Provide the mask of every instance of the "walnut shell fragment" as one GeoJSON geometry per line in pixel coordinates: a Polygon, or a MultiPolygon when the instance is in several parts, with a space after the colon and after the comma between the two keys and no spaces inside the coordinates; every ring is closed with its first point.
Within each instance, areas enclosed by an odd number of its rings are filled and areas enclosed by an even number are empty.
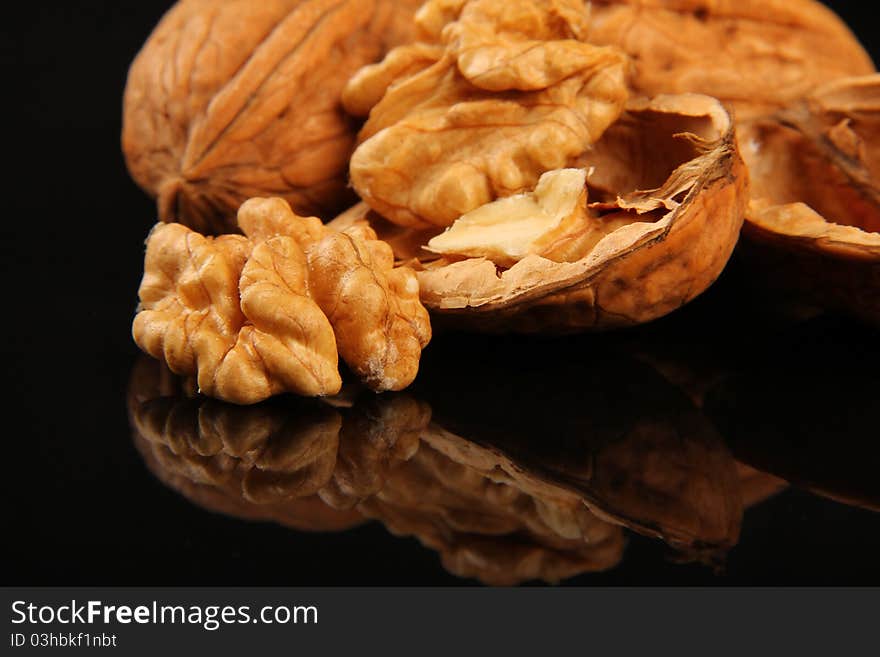
{"type": "Polygon", "coordinates": [[[407,226],[447,226],[464,214],[496,198],[532,189],[543,172],[568,166],[619,116],[627,97],[625,78],[627,59],[618,49],[586,44],[587,13],[583,0],[465,0],[458,2],[430,0],[418,12],[416,22],[422,33],[422,41],[393,50],[382,63],[361,69],[344,90],[343,101],[350,113],[363,114],[370,110],[350,163],[351,184],[366,203],[390,221],[407,226]]]}
{"type": "Polygon", "coordinates": [[[793,293],[802,300],[849,312],[875,323],[880,323],[880,158],[876,155],[880,144],[880,75],[844,79],[822,86],[809,96],[774,115],[744,123],[740,128],[740,139],[754,185],[744,231],[750,245],[744,256],[767,286],[793,293]]]}
{"type": "Polygon", "coordinates": [[[358,68],[377,60],[391,47],[409,40],[416,0],[275,0],[255,3],[248,0],[181,0],[167,12],[132,64],[125,89],[122,143],[129,171],[139,185],[157,199],[159,220],[181,222],[201,232],[219,233],[235,230],[235,211],[246,198],[268,195],[281,196],[300,212],[333,215],[351,201],[346,193],[346,171],[357,128],[338,103],[343,85],[358,68]]]}
{"type": "Polygon", "coordinates": [[[844,76],[865,75],[875,71],[871,59],[847,26],[829,8],[813,0],[612,0],[592,0],[587,39],[593,44],[617,46],[632,57],[634,65],[630,81],[634,93],[651,96],[663,93],[700,93],[716,97],[735,109],[738,120],[769,113],[801,98],[818,86],[844,76]]]}
{"type": "MultiPolygon", "coordinates": [[[[721,272],[737,241],[747,198],[747,176],[735,142],[732,120],[718,101],[705,96],[686,94],[631,101],[622,117],[607,130],[602,138],[576,162],[585,170],[589,202],[585,210],[590,220],[567,237],[570,248],[543,254],[530,253],[510,267],[486,257],[448,254],[443,259],[422,249],[417,256],[422,301],[438,321],[479,330],[531,332],[603,329],[647,322],[675,310],[705,290],[721,272]]],[[[371,221],[381,237],[383,222],[371,221]]]]}
{"type": "Polygon", "coordinates": [[[144,276],[139,292],[141,305],[133,324],[133,338],[144,351],[168,364],[176,374],[196,376],[200,392],[235,403],[250,404],[285,391],[307,396],[336,394],[342,386],[337,364],[340,352],[353,371],[375,391],[405,388],[416,375],[421,350],[431,338],[427,313],[418,300],[418,285],[413,272],[405,268],[394,269],[390,248],[379,241],[368,227],[353,227],[344,235],[323,226],[319,219],[298,217],[282,199],[252,199],[240,209],[241,227],[248,236],[205,237],[179,224],[159,224],[148,237],[144,276]]]}

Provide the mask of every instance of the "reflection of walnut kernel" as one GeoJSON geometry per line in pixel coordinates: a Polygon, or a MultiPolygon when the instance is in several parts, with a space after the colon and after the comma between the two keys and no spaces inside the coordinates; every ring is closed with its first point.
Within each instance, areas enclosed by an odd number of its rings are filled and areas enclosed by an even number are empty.
{"type": "Polygon", "coordinates": [[[394,267],[390,250],[365,226],[352,226],[345,235],[324,227],[318,219],[297,217],[282,199],[252,199],[240,211],[241,227],[249,237],[231,236],[209,239],[177,224],[157,226],[148,239],[144,278],[140,289],[141,307],[132,327],[135,340],[147,353],[166,361],[176,374],[195,375],[203,393],[238,403],[252,403],[284,391],[310,396],[334,394],[340,389],[337,349],[352,370],[376,391],[404,388],[415,378],[421,350],[431,337],[427,313],[418,301],[418,284],[412,271],[394,267]]]}

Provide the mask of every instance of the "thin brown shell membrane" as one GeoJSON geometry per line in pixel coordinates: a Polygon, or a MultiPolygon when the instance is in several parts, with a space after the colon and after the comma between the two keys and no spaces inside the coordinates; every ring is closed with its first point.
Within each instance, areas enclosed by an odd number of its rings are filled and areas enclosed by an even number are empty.
{"type": "Polygon", "coordinates": [[[815,0],[592,0],[587,40],[592,43],[619,47],[633,58],[633,73],[630,80],[634,93],[652,96],[661,93],[702,93],[718,98],[735,109],[738,120],[771,112],[801,98],[819,85],[844,76],[866,75],[876,71],[871,59],[845,24],[831,10],[815,0]]]}
{"type": "Polygon", "coordinates": [[[248,198],[260,196],[284,197],[298,213],[332,216],[353,200],[347,189],[347,169],[357,127],[341,108],[339,98],[347,79],[361,67],[377,60],[390,48],[411,38],[413,15],[419,0],[181,0],[164,16],[130,67],[124,98],[122,145],[129,171],[137,183],[157,200],[159,219],[181,223],[204,233],[235,232],[236,209],[248,198]]]}
{"type": "MultiPolygon", "coordinates": [[[[737,151],[731,119],[717,99],[687,94],[631,101],[625,113],[577,163],[588,171],[589,214],[601,225],[615,227],[578,258],[559,261],[531,253],[506,270],[487,258],[438,258],[420,247],[431,235],[390,225],[365,210],[360,212],[391,245],[399,259],[413,258],[419,273],[421,299],[436,322],[471,329],[494,332],[568,332],[626,326],[650,321],[677,309],[704,291],[722,271],[737,241],[748,196],[745,166],[737,151]]],[[[342,224],[360,216],[352,211],[335,220],[342,224]]]]}
{"type": "Polygon", "coordinates": [[[744,255],[753,275],[767,287],[792,293],[795,298],[852,313],[874,323],[880,323],[880,132],[880,74],[840,80],[821,87],[812,94],[772,116],[746,123],[740,129],[740,142],[753,179],[752,200],[747,213],[744,233],[750,244],[744,255]]]}

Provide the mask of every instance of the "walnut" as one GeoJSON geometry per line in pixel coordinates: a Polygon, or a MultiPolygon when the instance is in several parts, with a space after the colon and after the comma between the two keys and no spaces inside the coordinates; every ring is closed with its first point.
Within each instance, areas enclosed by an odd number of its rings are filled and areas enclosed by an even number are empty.
{"type": "Polygon", "coordinates": [[[389,47],[409,41],[417,0],[278,0],[256,3],[245,0],[181,0],[166,14],[131,65],[125,92],[122,143],[130,172],[139,185],[157,199],[160,220],[180,222],[202,232],[227,232],[234,229],[235,209],[249,197],[265,195],[284,196],[299,212],[333,214],[350,202],[346,190],[346,169],[357,129],[338,103],[344,83],[357,69],[380,58],[389,47]]]}
{"type": "MultiPolygon", "coordinates": [[[[547,172],[539,189],[489,203],[465,215],[439,236],[421,232],[422,248],[396,254],[418,267],[422,302],[431,310],[436,321],[485,331],[556,332],[623,326],[645,322],[675,310],[705,290],[722,271],[737,241],[747,199],[747,176],[736,145],[732,120],[717,100],[705,96],[686,94],[629,101],[626,111],[575,163],[581,170],[547,172]]],[[[383,236],[387,224],[367,213],[361,215],[383,236]]],[[[330,224],[343,227],[353,219],[350,215],[330,224]]],[[[398,234],[392,243],[412,247],[398,234]]]]}
{"type": "Polygon", "coordinates": [[[744,0],[717,2],[702,0],[593,0],[586,38],[592,43],[619,47],[632,57],[635,66],[629,83],[636,94],[649,95],[693,92],[714,96],[734,108],[738,119],[746,119],[771,112],[801,98],[817,86],[843,76],[868,74],[875,70],[871,59],[842,21],[827,7],[813,0],[744,0]]]}
{"type": "Polygon", "coordinates": [[[341,387],[333,329],[325,316],[307,293],[308,272],[306,258],[296,241],[288,237],[276,237],[253,248],[246,261],[242,256],[251,248],[247,240],[233,235],[210,239],[178,224],[159,224],[148,237],[144,279],[139,290],[141,306],[133,324],[133,337],[140,347],[155,358],[164,359],[175,374],[196,375],[199,389],[208,395],[240,403],[252,403],[286,390],[305,395],[334,394],[341,387]]]}
{"type": "Polygon", "coordinates": [[[740,142],[753,180],[751,201],[746,217],[744,233],[750,244],[743,254],[756,279],[809,302],[846,311],[880,324],[880,158],[876,157],[880,139],[880,75],[855,78],[846,78],[824,85],[805,98],[772,115],[743,123],[740,127],[740,142]]]}
{"type": "Polygon", "coordinates": [[[323,226],[318,219],[297,217],[282,199],[253,199],[240,208],[241,226],[248,236],[205,237],[179,224],[159,224],[148,238],[144,277],[140,290],[141,307],[133,323],[133,338],[144,351],[166,362],[178,374],[196,376],[199,389],[205,394],[247,405],[284,391],[309,396],[335,394],[341,387],[337,356],[340,352],[353,371],[377,391],[407,387],[417,373],[420,352],[431,337],[427,313],[418,301],[418,284],[412,271],[394,268],[390,248],[377,241],[369,227],[353,228],[345,235],[323,226]]]}
{"type": "Polygon", "coordinates": [[[310,272],[309,293],[328,318],[334,329],[340,356],[368,386],[378,391],[403,389],[415,378],[421,351],[431,338],[430,322],[426,311],[419,301],[419,286],[413,271],[405,267],[394,268],[394,258],[390,247],[377,239],[374,231],[365,222],[350,226],[341,232],[323,227],[318,219],[297,217],[281,199],[253,199],[242,205],[238,220],[246,235],[258,240],[270,234],[296,235],[306,252],[310,272]]]}
{"type": "Polygon", "coordinates": [[[872,115],[877,98],[874,63],[844,23],[830,9],[813,0],[720,2],[697,0],[599,0],[592,3],[588,37],[591,42],[620,48],[633,57],[632,91],[642,94],[696,92],[715,96],[734,109],[739,141],[753,182],[752,203],[746,218],[743,254],[756,287],[774,289],[822,306],[847,310],[875,323],[879,321],[877,240],[873,237],[880,229],[877,199],[877,163],[872,161],[877,132],[872,115]]]}
{"type": "Polygon", "coordinates": [[[349,111],[360,114],[371,109],[350,164],[351,184],[366,203],[391,222],[412,226],[447,226],[464,214],[494,199],[532,189],[543,172],[568,166],[590,146],[621,113],[627,95],[624,75],[628,60],[619,50],[586,44],[587,12],[581,0],[470,0],[463,2],[431,0],[421,8],[416,18],[424,40],[392,51],[382,63],[364,68],[350,81],[342,99],[349,111]]]}
{"type": "Polygon", "coordinates": [[[602,237],[628,222],[616,219],[596,221],[587,212],[586,170],[580,169],[562,169],[542,174],[534,191],[499,199],[463,215],[443,233],[428,241],[425,250],[433,253],[485,258],[500,266],[511,267],[528,255],[534,254],[559,262],[575,261],[599,242],[602,237]]]}

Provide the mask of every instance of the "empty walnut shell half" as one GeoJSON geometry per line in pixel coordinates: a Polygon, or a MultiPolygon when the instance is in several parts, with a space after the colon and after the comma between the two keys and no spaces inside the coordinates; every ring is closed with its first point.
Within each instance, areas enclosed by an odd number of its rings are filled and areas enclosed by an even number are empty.
{"type": "MultiPolygon", "coordinates": [[[[487,244],[484,257],[474,257],[474,250],[438,255],[424,248],[432,233],[406,232],[365,210],[348,212],[335,220],[340,227],[359,218],[368,218],[381,237],[387,236],[398,257],[418,266],[421,298],[436,320],[466,328],[496,332],[561,332],[618,327],[646,322],[671,312],[703,292],[721,273],[737,241],[747,200],[747,172],[737,150],[731,118],[717,100],[701,95],[685,94],[630,101],[626,112],[578,162],[586,173],[587,201],[578,200],[575,209],[587,217],[564,217],[551,227],[570,225],[576,229],[565,244],[555,235],[554,244],[565,248],[530,253],[511,266],[508,257],[517,250],[508,248],[502,260],[495,256],[497,228],[504,230],[504,215],[489,223],[483,235],[468,233],[471,247],[482,239],[487,244]]],[[[524,198],[522,203],[568,209],[566,204],[524,198]]],[[[558,187],[578,196],[583,191],[566,184],[558,187]]],[[[502,211],[510,205],[510,199],[500,199],[502,211]]],[[[520,209],[510,213],[518,219],[520,209]]]]}
{"type": "Polygon", "coordinates": [[[650,96],[662,93],[703,93],[720,99],[734,108],[739,119],[768,113],[802,97],[818,85],[845,76],[870,74],[875,70],[870,58],[849,29],[830,9],[814,0],[592,0],[587,40],[594,44],[618,46],[632,57],[634,66],[630,81],[634,92],[650,96]]]}
{"type": "Polygon", "coordinates": [[[272,0],[264,3],[245,0],[181,0],[162,19],[131,66],[125,92],[122,143],[129,171],[140,186],[157,199],[160,220],[180,222],[199,231],[213,233],[235,231],[235,211],[245,199],[256,196],[281,196],[300,213],[332,215],[352,200],[346,192],[347,167],[357,128],[338,103],[341,91],[349,77],[361,67],[379,59],[388,48],[409,39],[417,0],[272,0]]]}
{"type": "Polygon", "coordinates": [[[793,293],[799,298],[824,306],[851,312],[874,323],[880,323],[880,111],[880,75],[841,79],[823,86],[803,100],[774,115],[745,123],[740,128],[740,141],[752,178],[752,200],[747,213],[744,234],[750,242],[744,257],[764,284],[793,293]]]}

